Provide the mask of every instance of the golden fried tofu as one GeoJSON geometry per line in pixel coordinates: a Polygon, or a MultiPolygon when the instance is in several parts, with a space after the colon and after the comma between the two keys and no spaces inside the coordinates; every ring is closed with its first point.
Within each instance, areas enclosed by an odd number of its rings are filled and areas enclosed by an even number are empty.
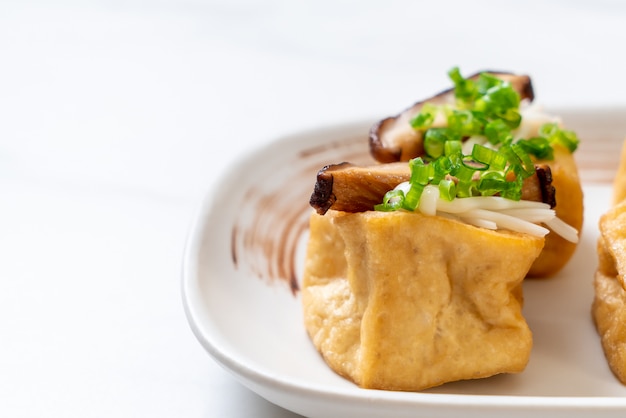
{"type": "MultiPolygon", "coordinates": [[[[574,228],[580,233],[583,225],[583,193],[576,162],[572,153],[561,145],[554,144],[554,160],[541,160],[540,162],[550,166],[552,177],[552,184],[556,191],[556,216],[574,228]]],[[[544,249],[530,269],[528,275],[529,277],[544,278],[552,276],[562,269],[573,255],[577,247],[577,243],[570,242],[556,233],[551,233],[546,236],[544,249]]]]}
{"type": "Polygon", "coordinates": [[[613,207],[602,216],[599,222],[600,237],[597,244],[598,256],[598,267],[594,277],[594,300],[592,306],[592,314],[597,331],[600,336],[604,353],[611,370],[622,383],[626,384],[626,142],[623,143],[620,163],[613,184],[613,207]]]}
{"type": "Polygon", "coordinates": [[[595,295],[592,307],[592,313],[597,330],[600,336],[603,349],[609,365],[611,369],[621,382],[626,384],[626,285],[625,281],[626,265],[626,200],[611,208],[599,221],[600,237],[598,244],[599,265],[594,278],[594,287],[595,295]]]}
{"type": "Polygon", "coordinates": [[[623,142],[622,147],[620,158],[620,161],[613,184],[613,203],[616,204],[622,201],[626,198],[626,141],[623,142]]]}
{"type": "Polygon", "coordinates": [[[523,301],[521,284],[529,268],[542,250],[545,239],[516,233],[483,229],[444,217],[402,212],[374,212],[348,213],[331,210],[323,216],[313,213],[310,220],[310,234],[302,288],[302,299],[305,325],[313,343],[332,369],[362,387],[389,390],[416,391],[457,380],[481,378],[501,373],[515,373],[523,370],[528,361],[532,345],[532,335],[521,312],[523,301]]]}

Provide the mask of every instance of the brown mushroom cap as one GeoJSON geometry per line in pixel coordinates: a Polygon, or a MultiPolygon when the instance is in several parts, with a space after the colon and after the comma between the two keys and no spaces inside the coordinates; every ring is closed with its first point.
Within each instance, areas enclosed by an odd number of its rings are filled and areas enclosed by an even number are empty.
{"type": "Polygon", "coordinates": [[[381,203],[385,193],[401,183],[410,179],[411,173],[408,163],[400,162],[389,164],[379,164],[372,166],[359,166],[348,163],[344,163],[327,165],[318,172],[314,189],[310,199],[310,204],[319,214],[323,215],[331,208],[337,210],[349,212],[359,212],[373,210],[375,205],[381,203]]]}
{"type": "MultiPolygon", "coordinates": [[[[383,163],[402,161],[406,161],[424,154],[422,139],[422,134],[411,127],[410,122],[420,111],[423,105],[428,102],[436,105],[449,104],[454,104],[454,89],[450,88],[428,99],[416,103],[396,116],[388,117],[378,122],[371,127],[369,135],[370,152],[376,161],[383,163]]],[[[467,78],[476,80],[482,73],[486,73],[511,83],[512,87],[520,94],[521,99],[531,101],[535,98],[530,77],[526,75],[517,75],[507,72],[482,71],[467,78]]]]}

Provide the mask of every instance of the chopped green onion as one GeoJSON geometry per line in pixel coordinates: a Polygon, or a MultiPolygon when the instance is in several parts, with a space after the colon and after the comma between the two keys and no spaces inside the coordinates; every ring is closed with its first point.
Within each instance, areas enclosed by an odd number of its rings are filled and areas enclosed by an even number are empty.
{"type": "Polygon", "coordinates": [[[414,211],[418,207],[421,196],[424,190],[425,186],[424,184],[415,183],[411,183],[411,187],[405,195],[405,199],[404,199],[402,207],[407,210],[414,211]]]}
{"type": "Polygon", "coordinates": [[[507,156],[509,164],[509,170],[514,172],[519,177],[523,179],[529,177],[534,174],[535,170],[534,165],[530,157],[518,143],[501,147],[501,151],[507,156]]]}
{"type": "Polygon", "coordinates": [[[432,128],[427,130],[424,136],[424,149],[427,155],[432,158],[436,158],[444,154],[444,149],[445,143],[448,139],[448,128],[432,128]]]}
{"type": "Polygon", "coordinates": [[[490,148],[483,146],[479,144],[474,144],[471,155],[474,160],[488,165],[493,169],[498,170],[502,170],[505,168],[507,161],[507,157],[503,154],[490,148]]]}
{"type": "Polygon", "coordinates": [[[479,182],[478,187],[479,192],[484,196],[495,195],[501,192],[507,188],[506,183],[506,179],[502,178],[482,177],[479,182]]]}
{"type": "Polygon", "coordinates": [[[444,147],[444,155],[449,157],[456,154],[461,154],[462,152],[462,142],[459,140],[449,140],[445,142],[444,147]]]}
{"type": "Polygon", "coordinates": [[[454,82],[455,86],[465,81],[465,78],[461,75],[459,67],[454,67],[448,71],[448,75],[453,82],[454,82]]]}
{"type": "Polygon", "coordinates": [[[551,160],[554,158],[553,149],[548,139],[544,137],[536,137],[528,139],[521,139],[516,142],[523,148],[527,153],[534,156],[539,159],[551,160]]]}
{"type": "Polygon", "coordinates": [[[484,171],[488,169],[489,165],[483,162],[478,161],[470,159],[464,159],[463,161],[462,159],[462,164],[466,167],[472,169],[476,171],[484,171]]]}
{"type": "Polygon", "coordinates": [[[572,131],[568,131],[560,129],[556,123],[549,123],[541,126],[539,130],[539,135],[547,139],[551,144],[556,143],[560,144],[566,147],[570,152],[574,152],[577,148],[579,143],[579,140],[576,134],[572,131]]]}
{"type": "Polygon", "coordinates": [[[470,197],[474,194],[472,194],[472,189],[473,185],[471,181],[460,181],[456,184],[457,196],[458,198],[470,197]]]}
{"type": "Polygon", "coordinates": [[[580,141],[574,132],[564,130],[554,123],[544,124],[539,130],[538,136],[526,139],[514,138],[514,132],[521,124],[520,96],[508,82],[490,74],[482,73],[475,79],[465,79],[457,66],[447,73],[453,82],[456,106],[425,103],[418,114],[410,120],[411,127],[423,133],[424,158],[415,158],[410,161],[411,176],[409,181],[386,193],[382,203],[375,206],[375,210],[416,210],[422,201],[425,213],[431,213],[431,202],[424,197],[438,195],[440,199],[451,201],[457,198],[480,196],[500,196],[510,200],[520,200],[524,180],[535,173],[533,158],[540,159],[554,159],[553,145],[559,144],[574,152],[580,141]],[[463,151],[463,141],[469,138],[473,148],[468,156],[463,151]],[[438,117],[446,117],[446,126],[433,126],[438,117]]]}
{"type": "Polygon", "coordinates": [[[502,119],[496,119],[489,122],[485,125],[484,133],[490,143],[494,144],[494,145],[511,142],[513,138],[512,136],[511,129],[502,119]]]}
{"type": "Polygon", "coordinates": [[[384,195],[383,199],[383,203],[375,206],[375,210],[380,211],[394,211],[402,208],[404,203],[405,198],[403,190],[398,189],[394,189],[389,191],[384,195]]]}
{"type": "Polygon", "coordinates": [[[475,109],[485,113],[488,118],[498,118],[504,121],[510,128],[514,128],[518,127],[521,121],[521,117],[518,111],[520,100],[519,94],[511,87],[510,83],[503,83],[500,85],[492,87],[482,96],[475,101],[475,109]]]}
{"type": "Polygon", "coordinates": [[[430,127],[434,121],[434,115],[427,113],[421,112],[414,118],[410,122],[412,127],[417,130],[422,130],[426,129],[430,127]]]}
{"type": "Polygon", "coordinates": [[[511,182],[507,182],[506,187],[500,194],[503,197],[512,200],[520,201],[521,197],[522,189],[522,185],[523,179],[518,175],[515,180],[511,182]]]}
{"type": "Polygon", "coordinates": [[[556,135],[559,130],[558,124],[556,123],[546,123],[541,126],[538,131],[539,135],[540,136],[549,139],[556,135]]]}
{"type": "Polygon", "coordinates": [[[454,67],[448,72],[449,78],[454,82],[455,88],[455,97],[463,103],[471,103],[478,94],[478,90],[475,83],[471,80],[467,79],[462,76],[458,67],[454,67]]]}
{"type": "Polygon", "coordinates": [[[460,164],[454,168],[451,172],[452,175],[456,177],[459,181],[463,183],[467,183],[471,181],[475,171],[476,170],[463,164],[460,164]]]}
{"type": "Polygon", "coordinates": [[[478,78],[477,87],[478,91],[481,95],[485,95],[492,88],[501,86],[504,82],[504,81],[490,74],[486,73],[481,73],[478,78]]]}
{"type": "Polygon", "coordinates": [[[449,174],[453,166],[453,162],[450,158],[446,156],[442,156],[430,164],[433,166],[433,176],[431,182],[433,184],[437,184],[445,178],[445,176],[449,174]]]}
{"type": "Polygon", "coordinates": [[[517,106],[514,108],[510,108],[508,109],[498,116],[507,123],[510,127],[514,129],[519,127],[522,121],[522,117],[518,110],[517,111],[517,106]]]}
{"type": "Polygon", "coordinates": [[[487,171],[489,172],[481,174],[481,179],[495,179],[499,180],[506,181],[505,173],[502,171],[487,171]]]}
{"type": "Polygon", "coordinates": [[[516,143],[511,146],[512,149],[519,158],[521,162],[521,166],[524,171],[524,174],[523,178],[529,177],[535,173],[535,169],[534,164],[530,157],[519,144],[516,143]]]}
{"type": "Polygon", "coordinates": [[[561,130],[558,138],[558,142],[565,146],[570,152],[574,152],[577,148],[579,144],[579,139],[575,132],[566,130],[561,130]]]}
{"type": "Polygon", "coordinates": [[[459,137],[463,137],[482,134],[484,128],[485,120],[479,112],[474,112],[467,110],[453,110],[447,119],[448,126],[449,130],[453,132],[459,137]]]}
{"type": "Polygon", "coordinates": [[[516,179],[512,181],[507,181],[506,178],[502,172],[491,171],[482,175],[477,187],[478,192],[483,196],[502,195],[507,195],[514,200],[519,200],[518,195],[521,197],[521,183],[516,179]]]}
{"type": "Polygon", "coordinates": [[[420,111],[410,122],[412,127],[417,130],[425,130],[431,127],[434,122],[438,112],[440,108],[430,103],[425,103],[422,107],[420,111]]]}
{"type": "Polygon", "coordinates": [[[445,179],[440,181],[438,185],[440,194],[440,197],[448,201],[452,201],[456,195],[456,185],[453,180],[445,179]]]}
{"type": "Polygon", "coordinates": [[[432,175],[433,171],[433,166],[429,164],[425,164],[423,160],[419,157],[411,160],[410,159],[409,166],[411,170],[411,177],[410,184],[419,184],[424,185],[428,184],[432,175]]]}

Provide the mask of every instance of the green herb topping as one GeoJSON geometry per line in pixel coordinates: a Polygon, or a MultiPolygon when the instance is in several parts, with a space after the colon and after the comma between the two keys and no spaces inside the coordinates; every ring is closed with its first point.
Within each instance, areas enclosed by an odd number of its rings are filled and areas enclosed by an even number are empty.
{"type": "Polygon", "coordinates": [[[439,198],[449,201],[459,198],[482,196],[497,196],[516,201],[520,201],[523,180],[533,175],[535,171],[533,159],[550,160],[554,158],[553,146],[559,143],[572,153],[576,150],[579,140],[574,132],[563,130],[555,123],[544,124],[538,131],[538,135],[530,138],[516,138],[515,131],[522,122],[520,107],[520,96],[510,83],[486,73],[481,73],[476,80],[464,78],[456,67],[447,73],[454,84],[455,106],[424,103],[420,112],[410,122],[413,129],[422,132],[425,155],[410,161],[411,178],[408,184],[403,184],[386,194],[382,203],[376,206],[376,210],[391,211],[402,209],[412,211],[417,209],[426,186],[438,186],[439,198]],[[445,118],[445,124],[436,122],[445,118]],[[472,150],[466,154],[464,150],[472,150]]]}

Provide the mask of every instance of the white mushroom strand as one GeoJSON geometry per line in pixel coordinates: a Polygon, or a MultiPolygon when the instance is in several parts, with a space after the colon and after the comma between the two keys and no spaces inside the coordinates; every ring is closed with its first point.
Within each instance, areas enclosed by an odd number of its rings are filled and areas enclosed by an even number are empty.
{"type": "MultiPolygon", "coordinates": [[[[557,217],[554,210],[546,203],[525,200],[517,201],[496,196],[482,196],[459,198],[448,201],[441,198],[438,187],[433,185],[429,185],[424,188],[417,208],[421,213],[431,216],[438,215],[456,219],[472,225],[493,230],[504,229],[541,237],[545,236],[551,230],[570,242],[578,243],[578,231],[557,217]],[[538,224],[545,224],[547,228],[538,224]]],[[[395,187],[407,193],[410,186],[409,182],[405,182],[395,187]]]]}

